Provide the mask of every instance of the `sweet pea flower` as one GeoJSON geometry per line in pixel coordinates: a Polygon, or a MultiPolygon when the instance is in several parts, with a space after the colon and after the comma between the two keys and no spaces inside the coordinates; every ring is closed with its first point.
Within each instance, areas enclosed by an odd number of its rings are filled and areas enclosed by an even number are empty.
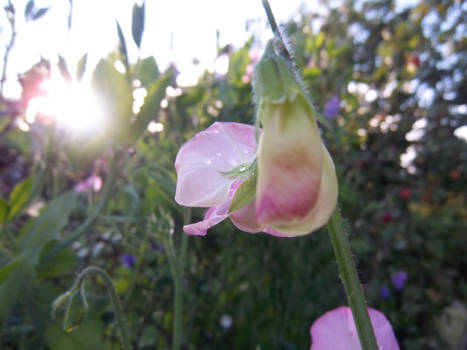
{"type": "Polygon", "coordinates": [[[318,114],[307,98],[300,84],[288,65],[274,50],[269,44],[265,54],[256,67],[254,80],[258,109],[258,117],[263,127],[259,142],[258,153],[258,171],[256,201],[256,214],[258,223],[289,235],[304,235],[316,230],[327,223],[337,203],[338,188],[336,175],[333,162],[321,139],[316,119],[318,114]]]}
{"type": "MultiPolygon", "coordinates": [[[[314,322],[310,330],[312,341],[311,350],[362,350],[352,313],[350,307],[339,307],[324,314],[314,322]]],[[[399,346],[390,323],[383,313],[371,308],[367,308],[374,331],[379,350],[399,350],[399,346]]]]}
{"type": "Polygon", "coordinates": [[[230,122],[216,122],[207,129],[197,134],[183,145],[178,152],[175,163],[177,174],[177,182],[175,200],[178,204],[193,207],[205,207],[209,208],[202,221],[184,226],[184,233],[204,236],[209,228],[219,223],[229,217],[236,227],[245,232],[254,233],[262,231],[276,236],[281,234],[264,226],[259,225],[256,219],[254,200],[244,207],[229,213],[231,202],[237,190],[245,179],[240,177],[229,176],[224,174],[235,169],[244,170],[256,159],[256,149],[255,128],[249,125],[230,122]]]}
{"type": "Polygon", "coordinates": [[[407,272],[405,271],[397,271],[392,277],[392,283],[395,290],[400,291],[403,289],[409,277],[407,272]]]}

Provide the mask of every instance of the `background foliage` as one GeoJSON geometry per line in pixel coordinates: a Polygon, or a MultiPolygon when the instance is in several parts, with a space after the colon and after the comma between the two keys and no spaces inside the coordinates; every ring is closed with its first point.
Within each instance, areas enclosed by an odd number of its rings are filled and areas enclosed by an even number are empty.
{"type": "MultiPolygon", "coordinates": [[[[103,267],[113,278],[128,320],[136,350],[170,347],[173,316],[173,283],[167,255],[168,241],[179,247],[185,210],[173,202],[175,175],[173,163],[177,150],[184,141],[216,120],[252,123],[255,114],[250,83],[252,68],[258,57],[258,43],[253,38],[240,49],[219,48],[219,54],[230,57],[227,75],[206,72],[195,87],[176,87],[176,65],[161,73],[153,56],[131,64],[127,58],[127,40],[119,27],[120,47],[94,68],[87,68],[85,55],[75,73],[69,71],[63,58],[58,65],[65,80],[80,81],[86,69],[93,69],[92,84],[104,97],[112,127],[96,135],[72,136],[42,115],[37,117],[27,133],[18,128],[18,120],[23,120],[30,100],[41,93],[40,84],[50,73],[50,62],[40,61],[20,78],[23,91],[20,101],[0,98],[0,191],[0,344],[2,349],[115,349],[119,346],[109,301],[99,278],[87,283],[89,312],[84,318],[77,304],[72,333],[63,331],[60,317],[52,320],[50,310],[52,301],[71,286],[77,273],[90,264],[103,267]],[[99,191],[78,192],[76,184],[94,176],[102,177],[105,186],[99,191]],[[148,93],[138,114],[131,110],[136,79],[148,93]],[[153,118],[164,125],[163,132],[152,134],[144,131],[153,118]],[[125,73],[117,72],[114,62],[123,62],[125,73]]],[[[333,128],[322,133],[338,170],[340,185],[340,203],[351,233],[350,237],[369,305],[384,312],[391,321],[403,349],[466,349],[467,245],[465,231],[467,215],[465,189],[467,154],[466,141],[454,136],[454,131],[466,122],[466,66],[465,5],[458,1],[425,1],[396,10],[394,0],[364,2],[350,0],[329,9],[329,14],[302,13],[299,19],[284,26],[304,80],[317,107],[328,117],[333,128]],[[397,282],[397,272],[407,272],[406,284],[397,282]]],[[[325,229],[303,238],[285,239],[239,232],[227,221],[210,230],[206,238],[190,237],[184,278],[183,349],[302,349],[309,347],[309,326],[320,314],[346,303],[325,229]]],[[[139,48],[144,28],[144,7],[136,6],[133,12],[132,39],[139,48]]],[[[24,14],[31,20],[46,19],[46,11],[29,5],[24,14]]],[[[195,209],[192,220],[201,218],[204,211],[195,209]]],[[[9,17],[20,15],[7,6],[5,10],[9,17]]]]}

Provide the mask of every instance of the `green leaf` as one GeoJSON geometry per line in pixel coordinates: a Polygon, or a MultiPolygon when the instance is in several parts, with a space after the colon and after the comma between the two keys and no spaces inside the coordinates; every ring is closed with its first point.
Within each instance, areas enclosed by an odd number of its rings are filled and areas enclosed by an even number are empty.
{"type": "Polygon", "coordinates": [[[24,259],[19,259],[7,266],[6,268],[12,264],[14,265],[11,270],[6,273],[7,275],[0,285],[0,319],[5,320],[8,316],[17,299],[21,289],[22,284],[25,278],[27,270],[27,265],[24,259]]]}
{"type": "Polygon", "coordinates": [[[251,202],[255,196],[256,192],[256,173],[240,185],[235,193],[235,194],[230,205],[229,212],[230,213],[239,209],[243,208],[251,202]]]}
{"type": "Polygon", "coordinates": [[[319,32],[316,37],[316,41],[315,45],[316,49],[320,49],[323,44],[325,39],[325,33],[323,32],[319,32]]]}
{"type": "Polygon", "coordinates": [[[16,216],[25,206],[29,200],[30,196],[32,192],[34,181],[33,176],[24,180],[20,183],[14,187],[13,191],[11,192],[9,200],[10,206],[8,217],[9,220],[16,216]]]}
{"type": "Polygon", "coordinates": [[[76,205],[77,201],[77,194],[73,192],[68,192],[53,200],[42,213],[38,217],[31,220],[25,225],[21,231],[20,236],[19,251],[32,266],[37,265],[42,250],[47,244],[53,240],[59,240],[61,231],[67,223],[69,216],[76,205]]]}
{"type": "Polygon", "coordinates": [[[160,104],[166,93],[166,89],[172,80],[173,70],[169,70],[149,87],[147,96],[146,96],[142,107],[131,127],[129,140],[129,145],[132,145],[145,131],[149,122],[157,117],[160,109],[160,104]]]}
{"type": "Polygon", "coordinates": [[[129,66],[128,55],[126,43],[121,27],[118,21],[116,21],[118,37],[119,39],[119,50],[123,58],[124,64],[127,69],[129,66]]]}
{"type": "Polygon", "coordinates": [[[9,208],[8,202],[3,199],[0,198],[0,223],[4,223],[7,220],[9,208]]]}
{"type": "Polygon", "coordinates": [[[138,48],[140,48],[141,44],[142,36],[145,24],[145,1],[140,7],[136,3],[133,7],[132,16],[132,33],[133,39],[138,48]]]}
{"type": "Polygon", "coordinates": [[[97,93],[102,97],[105,108],[103,108],[107,114],[103,117],[110,122],[110,133],[122,142],[126,139],[130,123],[130,119],[133,113],[132,110],[133,98],[130,85],[125,75],[118,72],[111,61],[107,60],[101,60],[96,67],[91,82],[97,93]]]}
{"type": "Polygon", "coordinates": [[[139,62],[138,71],[138,78],[141,82],[144,87],[150,86],[160,75],[158,67],[155,58],[151,56],[144,59],[139,62]]]}
{"type": "Polygon", "coordinates": [[[5,266],[1,268],[0,269],[0,286],[6,279],[15,269],[24,259],[22,258],[18,258],[20,259],[17,259],[5,266]]]}
{"type": "Polygon", "coordinates": [[[78,62],[77,66],[76,75],[76,80],[80,83],[82,79],[86,68],[87,60],[87,53],[83,55],[78,62]]]}

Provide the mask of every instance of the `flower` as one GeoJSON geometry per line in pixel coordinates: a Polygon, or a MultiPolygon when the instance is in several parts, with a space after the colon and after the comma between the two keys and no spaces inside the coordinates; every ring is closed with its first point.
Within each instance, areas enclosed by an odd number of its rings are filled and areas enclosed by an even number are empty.
{"type": "Polygon", "coordinates": [[[409,199],[411,197],[411,193],[410,189],[406,188],[402,188],[404,189],[401,189],[399,193],[399,197],[402,199],[409,199]]]}
{"type": "MultiPolygon", "coordinates": [[[[326,313],[316,320],[311,327],[310,332],[312,340],[311,350],[361,350],[361,347],[352,313],[350,307],[339,307],[326,313]]],[[[375,334],[379,350],[399,350],[399,346],[390,323],[383,313],[371,308],[368,308],[370,318],[375,334]]]]}
{"type": "Polygon", "coordinates": [[[405,271],[399,271],[393,275],[392,278],[392,283],[395,290],[399,291],[403,289],[408,279],[408,273],[405,271]]]}
{"type": "Polygon", "coordinates": [[[202,221],[184,226],[184,233],[204,236],[209,228],[219,223],[229,217],[236,227],[250,233],[256,233],[262,231],[274,235],[280,235],[280,233],[260,226],[256,220],[254,201],[247,203],[244,207],[229,213],[232,200],[237,190],[246,179],[225,174],[237,168],[239,172],[246,170],[256,157],[256,143],[254,126],[230,122],[216,122],[207,129],[199,133],[189,140],[180,148],[175,161],[175,166],[177,173],[177,182],[175,200],[178,204],[193,207],[209,207],[202,221]]]}
{"type": "Polygon", "coordinates": [[[259,142],[258,153],[258,171],[256,201],[256,215],[259,224],[289,235],[302,235],[310,233],[327,223],[337,203],[338,188],[336,175],[333,162],[321,139],[316,119],[318,114],[308,100],[286,62],[273,52],[270,44],[263,57],[257,65],[255,71],[255,89],[258,107],[258,117],[263,127],[259,142]]]}
{"type": "Polygon", "coordinates": [[[76,184],[74,188],[75,191],[79,193],[88,191],[91,189],[95,192],[99,192],[102,187],[102,178],[95,174],[93,174],[87,178],[83,181],[76,184]]]}
{"type": "Polygon", "coordinates": [[[391,296],[391,291],[388,286],[384,285],[385,286],[381,286],[381,288],[379,290],[379,295],[381,299],[386,300],[390,298],[391,296]]]}
{"type": "Polygon", "coordinates": [[[121,260],[122,264],[129,268],[133,268],[136,262],[136,257],[130,254],[125,253],[121,256],[121,260]]]}
{"type": "Polygon", "coordinates": [[[333,95],[325,104],[323,113],[325,117],[332,119],[337,117],[339,112],[339,108],[340,100],[338,95],[333,95]]]}

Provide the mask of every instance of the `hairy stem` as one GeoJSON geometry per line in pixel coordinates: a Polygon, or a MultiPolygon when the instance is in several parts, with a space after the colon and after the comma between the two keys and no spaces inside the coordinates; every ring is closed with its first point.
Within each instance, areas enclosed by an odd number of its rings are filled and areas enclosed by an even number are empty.
{"type": "Polygon", "coordinates": [[[73,290],[80,290],[85,278],[92,275],[97,275],[102,278],[105,284],[107,290],[109,294],[111,301],[116,317],[116,321],[120,332],[122,344],[124,350],[131,350],[132,348],[130,339],[130,335],[126,321],[114,286],[110,276],[108,275],[106,271],[99,267],[94,266],[90,266],[83,270],[78,276],[72,289],[73,290]]]}
{"type": "Polygon", "coordinates": [[[354,318],[361,345],[363,350],[378,350],[377,344],[372,325],[369,316],[361,285],[359,279],[356,267],[353,259],[349,241],[345,231],[341,215],[337,206],[328,223],[327,227],[334,251],[340,274],[351,310],[354,318]]]}

